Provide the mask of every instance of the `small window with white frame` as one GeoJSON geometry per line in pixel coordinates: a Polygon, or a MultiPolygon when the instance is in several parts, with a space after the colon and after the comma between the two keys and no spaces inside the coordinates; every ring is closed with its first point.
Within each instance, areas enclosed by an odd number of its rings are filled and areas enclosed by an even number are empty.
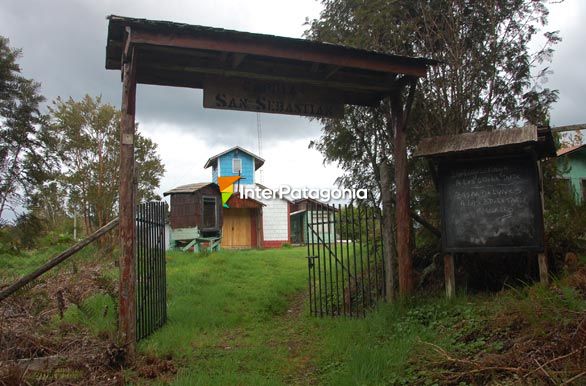
{"type": "Polygon", "coordinates": [[[242,170],[242,160],[239,158],[233,158],[232,163],[232,167],[234,175],[235,174],[241,174],[242,170]]]}

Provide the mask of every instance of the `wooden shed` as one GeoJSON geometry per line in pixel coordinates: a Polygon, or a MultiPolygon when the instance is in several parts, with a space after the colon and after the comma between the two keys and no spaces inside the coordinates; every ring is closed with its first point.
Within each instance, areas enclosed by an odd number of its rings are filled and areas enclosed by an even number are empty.
{"type": "Polygon", "coordinates": [[[171,244],[172,246],[178,242],[184,242],[194,240],[201,237],[220,237],[223,223],[223,216],[221,208],[221,196],[219,188],[217,184],[209,182],[203,183],[196,183],[180,186],[164,193],[164,196],[170,196],[170,210],[171,244]]]}

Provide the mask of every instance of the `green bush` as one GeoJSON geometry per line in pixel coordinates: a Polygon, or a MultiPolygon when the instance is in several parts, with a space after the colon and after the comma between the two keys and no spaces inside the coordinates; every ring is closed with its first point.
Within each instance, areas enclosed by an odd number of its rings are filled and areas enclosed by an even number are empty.
{"type": "Polygon", "coordinates": [[[14,255],[20,253],[20,241],[18,236],[13,226],[7,225],[0,227],[0,254],[9,254],[14,255]]]}
{"type": "Polygon", "coordinates": [[[549,254],[555,257],[557,262],[561,262],[566,252],[570,251],[580,253],[585,252],[586,236],[586,203],[577,203],[574,193],[567,180],[559,178],[558,172],[560,168],[558,160],[553,160],[544,165],[544,204],[545,208],[544,215],[544,221],[546,237],[546,242],[549,254]]]}

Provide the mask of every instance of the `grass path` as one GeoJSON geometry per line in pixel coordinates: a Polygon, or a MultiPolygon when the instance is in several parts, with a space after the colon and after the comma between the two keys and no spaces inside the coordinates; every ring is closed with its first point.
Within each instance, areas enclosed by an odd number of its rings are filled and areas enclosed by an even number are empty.
{"type": "Polygon", "coordinates": [[[171,385],[306,385],[310,384],[331,385],[382,385],[401,378],[407,366],[411,350],[418,339],[431,339],[433,335],[428,328],[410,320],[401,322],[405,308],[385,305],[364,319],[318,318],[309,316],[306,298],[306,254],[303,248],[256,251],[224,251],[201,257],[192,254],[173,252],[168,255],[168,323],[160,330],[140,344],[139,349],[146,353],[171,357],[179,369],[171,385]]]}
{"type": "Polygon", "coordinates": [[[169,303],[169,323],[139,346],[143,351],[172,356],[179,365],[180,370],[173,384],[178,385],[249,384],[262,385],[291,384],[297,379],[304,379],[304,369],[309,359],[304,351],[310,346],[306,341],[308,334],[300,320],[304,318],[304,298],[306,267],[303,249],[280,249],[261,251],[224,251],[203,257],[182,253],[170,253],[168,267],[169,303]]]}

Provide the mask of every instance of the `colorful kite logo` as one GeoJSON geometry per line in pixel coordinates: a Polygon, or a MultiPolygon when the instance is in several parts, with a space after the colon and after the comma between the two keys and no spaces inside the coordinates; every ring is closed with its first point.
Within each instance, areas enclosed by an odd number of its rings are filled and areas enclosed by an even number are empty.
{"type": "Polygon", "coordinates": [[[234,192],[234,183],[242,178],[239,176],[230,176],[226,177],[218,177],[218,184],[221,192],[222,200],[223,207],[228,208],[227,202],[234,192]]]}

